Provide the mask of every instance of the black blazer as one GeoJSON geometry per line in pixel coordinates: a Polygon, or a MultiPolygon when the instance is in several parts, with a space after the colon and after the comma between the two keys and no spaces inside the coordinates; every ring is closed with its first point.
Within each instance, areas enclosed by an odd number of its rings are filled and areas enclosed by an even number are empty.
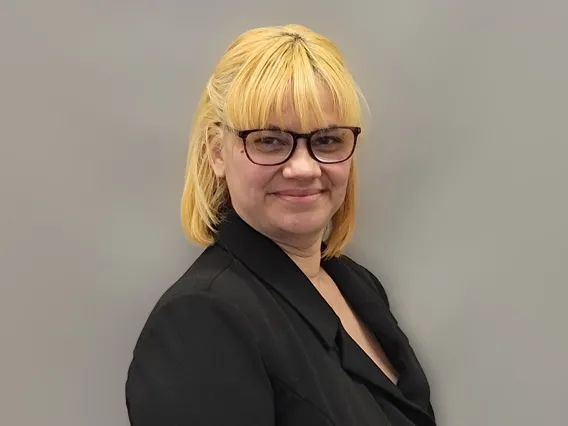
{"type": "Polygon", "coordinates": [[[216,243],[205,251],[181,278],[163,296],[152,311],[136,345],[126,384],[126,400],[130,421],[133,426],[253,426],[283,425],[305,426],[378,426],[435,425],[428,382],[408,341],[390,312],[385,291],[375,276],[346,256],[324,261],[321,265],[334,280],[353,309],[379,340],[399,375],[398,385],[394,385],[348,335],[334,312],[299,268],[276,244],[249,226],[232,212],[221,225],[216,243]]]}

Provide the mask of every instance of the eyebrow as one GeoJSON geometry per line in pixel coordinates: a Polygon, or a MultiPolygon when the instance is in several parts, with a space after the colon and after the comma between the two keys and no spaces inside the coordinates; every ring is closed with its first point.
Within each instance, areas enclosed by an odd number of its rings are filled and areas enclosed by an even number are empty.
{"type": "Polygon", "coordinates": [[[265,128],[268,130],[275,130],[282,131],[285,130],[280,127],[275,125],[269,125],[265,128]]]}

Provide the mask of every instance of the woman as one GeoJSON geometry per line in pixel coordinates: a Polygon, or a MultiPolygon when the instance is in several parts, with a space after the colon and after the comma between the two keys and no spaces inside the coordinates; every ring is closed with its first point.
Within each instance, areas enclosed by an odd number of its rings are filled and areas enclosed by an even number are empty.
{"type": "Polygon", "coordinates": [[[247,31],[233,42],[209,79],[198,109],[191,136],[182,206],[182,225],[191,239],[207,248],[180,280],[165,293],[150,315],[135,348],[126,386],[127,405],[132,426],[216,425],[346,425],[435,425],[427,380],[407,340],[391,314],[384,289],[372,273],[341,253],[353,232],[355,212],[355,166],[353,158],[362,119],[360,94],[336,47],[330,41],[304,27],[293,25],[247,31]]]}

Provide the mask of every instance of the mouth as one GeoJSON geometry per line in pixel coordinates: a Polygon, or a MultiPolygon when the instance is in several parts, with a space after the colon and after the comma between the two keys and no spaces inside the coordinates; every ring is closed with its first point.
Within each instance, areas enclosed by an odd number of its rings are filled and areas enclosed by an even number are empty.
{"type": "Polygon", "coordinates": [[[302,204],[307,203],[313,202],[317,200],[321,197],[324,192],[323,190],[291,190],[287,191],[278,191],[271,194],[282,200],[289,202],[302,204]]]}

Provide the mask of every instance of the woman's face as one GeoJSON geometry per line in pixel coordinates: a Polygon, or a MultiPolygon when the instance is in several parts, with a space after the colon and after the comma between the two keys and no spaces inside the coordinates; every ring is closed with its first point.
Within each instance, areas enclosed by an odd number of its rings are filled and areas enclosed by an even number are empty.
{"type": "MultiPolygon", "coordinates": [[[[260,232],[276,240],[298,237],[314,237],[322,235],[325,227],[344,201],[352,159],[337,164],[323,164],[318,162],[309,155],[305,139],[300,139],[293,154],[284,164],[269,166],[255,165],[247,156],[241,139],[230,132],[226,132],[222,144],[222,148],[212,156],[212,164],[216,174],[226,179],[233,207],[240,216],[251,226],[260,232]]],[[[343,124],[337,123],[331,98],[323,95],[321,101],[324,113],[326,127],[343,124]]],[[[284,112],[284,130],[301,132],[300,122],[291,108],[284,112]]]]}

